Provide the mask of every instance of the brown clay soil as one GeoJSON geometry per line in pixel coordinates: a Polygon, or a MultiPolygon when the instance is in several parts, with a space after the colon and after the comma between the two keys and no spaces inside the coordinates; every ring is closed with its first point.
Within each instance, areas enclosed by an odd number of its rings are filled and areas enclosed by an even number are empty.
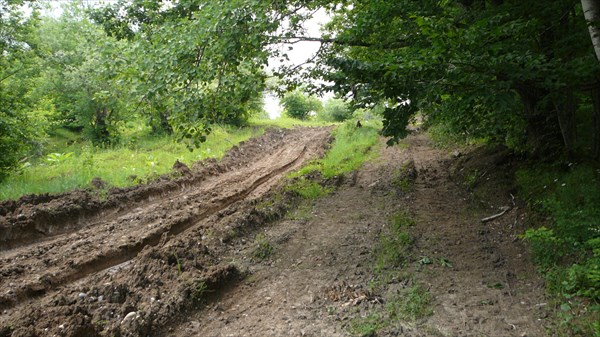
{"type": "Polygon", "coordinates": [[[380,156],[359,170],[333,181],[338,187],[330,194],[316,201],[300,201],[282,186],[280,177],[322,154],[329,139],[330,129],[273,130],[234,149],[219,162],[205,162],[188,169],[180,166],[181,178],[166,178],[134,189],[111,191],[106,199],[100,199],[92,193],[79,191],[58,197],[40,196],[0,205],[0,336],[351,336],[351,324],[361,317],[385,310],[387,300],[411,283],[419,283],[430,293],[432,314],[416,320],[397,320],[380,328],[373,336],[552,336],[542,280],[536,275],[525,246],[516,238],[524,227],[525,207],[519,208],[506,184],[510,161],[504,154],[469,153],[457,159],[446,151],[434,149],[424,134],[410,135],[401,146],[380,147],[380,156]],[[413,240],[404,268],[407,279],[392,279],[374,292],[374,248],[390,231],[390,219],[398,212],[408,213],[416,222],[409,230],[413,240]],[[478,171],[481,196],[467,189],[459,176],[475,167],[478,171]],[[256,255],[259,242],[273,249],[264,259],[256,255]],[[496,219],[483,223],[481,219],[499,212],[504,206],[511,208],[496,219]],[[407,171],[408,186],[398,183],[398,172],[407,171]],[[424,259],[446,263],[423,263],[424,259]]]}
{"type": "Polygon", "coordinates": [[[245,222],[259,221],[262,214],[253,214],[252,204],[261,198],[287,173],[299,168],[309,160],[322,155],[330,138],[330,128],[306,128],[294,130],[270,130],[260,137],[239,145],[226,154],[220,162],[204,161],[190,169],[177,163],[180,178],[163,177],[148,185],[125,189],[112,189],[104,199],[89,191],[75,191],[64,195],[31,197],[1,204],[0,231],[0,335],[26,336],[53,335],[69,336],[118,335],[154,335],[158,329],[197,304],[203,290],[215,289],[238,277],[241,272],[218,252],[236,231],[235,226],[243,226],[245,222]]]}

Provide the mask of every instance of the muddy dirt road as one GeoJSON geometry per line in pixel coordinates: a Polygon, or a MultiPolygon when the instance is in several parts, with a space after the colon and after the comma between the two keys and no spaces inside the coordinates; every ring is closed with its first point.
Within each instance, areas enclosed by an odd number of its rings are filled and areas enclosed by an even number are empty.
{"type": "Polygon", "coordinates": [[[161,327],[196,305],[204,293],[215,289],[238,277],[240,272],[228,261],[222,261],[219,251],[244,222],[260,220],[260,215],[254,214],[252,204],[258,200],[286,174],[322,154],[330,138],[330,128],[307,128],[294,130],[270,130],[263,136],[235,147],[220,162],[206,161],[191,168],[176,164],[180,177],[175,179],[160,179],[146,186],[110,191],[106,197],[78,190],[59,197],[41,196],[1,204],[0,212],[0,336],[23,336],[52,335],[68,336],[119,335],[156,335],[161,327]]]}
{"type": "MultiPolygon", "coordinates": [[[[514,220],[521,215],[515,208],[497,220],[482,225],[481,218],[497,211],[498,206],[512,205],[510,193],[499,187],[489,205],[481,206],[464,188],[451,179],[449,172],[453,160],[448,152],[435,149],[423,134],[410,136],[401,146],[389,147],[382,146],[380,158],[345,178],[341,186],[332,194],[294,212],[285,219],[263,229],[262,233],[275,249],[269,260],[248,265],[251,275],[207,306],[174,326],[170,334],[174,336],[395,336],[500,336],[529,337],[550,335],[542,282],[528,259],[526,249],[515,237],[514,220]],[[377,263],[374,251],[384,237],[390,237],[390,221],[398,212],[410,214],[416,221],[410,230],[412,245],[407,252],[405,266],[392,278],[384,280],[374,270],[377,263]],[[415,284],[419,284],[429,293],[431,314],[413,321],[392,311],[398,295],[415,284]],[[411,183],[406,185],[398,183],[399,174],[407,168],[411,183]]],[[[242,249],[234,255],[241,261],[253,251],[242,249]]]]}
{"type": "Polygon", "coordinates": [[[543,287],[517,234],[523,230],[523,215],[502,182],[495,179],[506,170],[497,158],[481,159],[487,174],[490,199],[474,198],[449,171],[461,169],[449,153],[434,148],[424,134],[411,135],[399,146],[379,148],[380,156],[356,172],[331,182],[337,186],[333,193],[316,201],[302,201],[279,186],[281,176],[324,153],[331,129],[273,130],[234,149],[218,163],[210,160],[190,168],[177,165],[180,176],[125,190],[113,190],[104,198],[77,191],[57,198],[42,196],[0,206],[0,336],[418,336],[551,336],[543,287]],[[398,213],[410,215],[415,224],[409,228],[410,245],[398,270],[388,270],[394,277],[387,278],[375,271],[376,251],[391,230],[390,220],[398,213]],[[430,314],[414,320],[390,311],[408,289],[418,284],[428,293],[430,314]],[[481,219],[508,205],[512,207],[504,216],[482,224],[481,219]],[[260,259],[256,253],[262,242],[269,249],[260,259]]]}

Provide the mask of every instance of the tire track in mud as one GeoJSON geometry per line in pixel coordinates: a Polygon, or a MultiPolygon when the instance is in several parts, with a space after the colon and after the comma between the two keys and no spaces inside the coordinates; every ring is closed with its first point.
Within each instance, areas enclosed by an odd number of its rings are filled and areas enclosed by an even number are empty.
{"type": "Polygon", "coordinates": [[[56,237],[68,235],[87,227],[100,225],[109,219],[133,213],[122,204],[135,205],[136,209],[152,204],[160,204],[165,197],[176,198],[189,195],[192,188],[203,184],[207,181],[227,174],[247,162],[260,159],[261,151],[282,151],[287,149],[282,137],[291,138],[300,136],[295,131],[271,129],[263,136],[247,141],[251,143],[240,147],[234,146],[219,163],[211,158],[194,164],[192,171],[185,167],[183,172],[179,171],[180,166],[174,165],[174,170],[183,174],[183,178],[166,174],[147,184],[124,188],[109,188],[107,200],[100,200],[96,192],[89,190],[77,190],[58,195],[27,195],[16,201],[8,201],[0,202],[0,252],[12,250],[52,240],[56,237]],[[250,146],[250,156],[246,153],[250,146]]]}
{"type": "Polygon", "coordinates": [[[155,246],[176,237],[192,227],[205,226],[202,221],[224,210],[275,181],[278,177],[301,164],[316,153],[328,141],[329,129],[310,129],[301,131],[296,140],[281,138],[278,145],[273,153],[264,155],[259,162],[246,163],[246,167],[236,171],[230,171],[198,183],[181,191],[150,201],[130,212],[114,215],[104,222],[85,226],[80,229],[9,251],[1,258],[0,279],[0,310],[12,308],[17,311],[20,304],[43,296],[52,290],[131,260],[147,247],[155,246]],[[120,229],[114,229],[125,222],[135,223],[120,229]],[[133,238],[134,234],[141,234],[139,238],[133,238]],[[87,254],[81,254],[80,250],[86,250],[87,254]],[[167,207],[160,208],[166,203],[167,207]],[[20,259],[24,261],[14,263],[20,259]],[[35,273],[36,269],[42,273],[35,273]]]}

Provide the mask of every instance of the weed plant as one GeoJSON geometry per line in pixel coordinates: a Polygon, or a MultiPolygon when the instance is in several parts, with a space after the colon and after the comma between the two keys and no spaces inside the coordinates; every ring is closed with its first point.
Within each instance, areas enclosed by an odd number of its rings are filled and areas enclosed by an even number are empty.
{"type": "Polygon", "coordinates": [[[547,290],[557,300],[558,316],[562,318],[561,324],[565,335],[600,336],[600,170],[588,165],[577,165],[569,164],[567,170],[551,166],[540,166],[524,169],[517,172],[517,180],[522,193],[541,217],[548,219],[546,226],[527,230],[523,236],[530,243],[534,259],[547,280],[547,290]]]}

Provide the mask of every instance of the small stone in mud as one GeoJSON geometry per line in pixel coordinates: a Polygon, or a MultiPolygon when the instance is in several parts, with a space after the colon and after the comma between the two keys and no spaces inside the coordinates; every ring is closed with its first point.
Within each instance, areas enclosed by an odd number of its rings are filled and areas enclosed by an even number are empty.
{"type": "Polygon", "coordinates": [[[92,179],[91,184],[94,188],[98,189],[102,189],[106,187],[107,185],[107,183],[100,178],[98,177],[96,177],[92,179]]]}
{"type": "Polygon", "coordinates": [[[25,214],[22,213],[17,216],[17,220],[25,220],[26,218],[25,214]]]}
{"type": "Polygon", "coordinates": [[[78,294],[78,298],[81,299],[85,299],[87,295],[84,293],[82,292],[78,294]]]}
{"type": "Polygon", "coordinates": [[[134,312],[129,312],[124,318],[121,323],[123,325],[128,323],[136,318],[137,314],[137,312],[133,311],[134,312]]]}

